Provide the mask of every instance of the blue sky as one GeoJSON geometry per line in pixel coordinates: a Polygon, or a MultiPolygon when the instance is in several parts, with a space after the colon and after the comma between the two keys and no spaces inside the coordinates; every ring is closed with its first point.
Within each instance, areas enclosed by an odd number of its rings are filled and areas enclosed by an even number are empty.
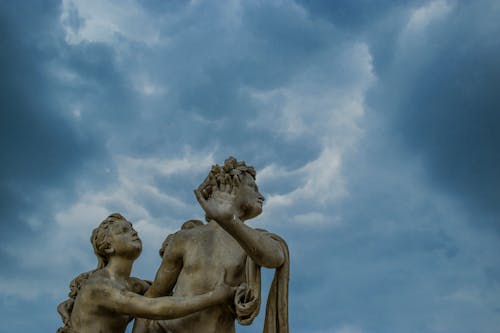
{"type": "MultiPolygon", "coordinates": [[[[0,1],[0,104],[1,108],[0,219],[0,316],[3,332],[51,332],[61,325],[55,307],[66,296],[71,278],[96,266],[88,238],[92,229],[111,212],[120,212],[134,222],[145,244],[133,274],[151,280],[160,262],[157,252],[164,238],[186,220],[203,216],[192,191],[205,177],[211,165],[233,155],[256,167],[259,186],[266,198],[263,214],[249,224],[276,232],[288,240],[291,252],[290,320],[293,333],[372,333],[497,332],[500,325],[500,112],[500,3],[496,1],[299,1],[255,1],[66,0],[60,1],[0,1]]],[[[261,332],[261,317],[257,323],[239,332],[261,332]]]]}

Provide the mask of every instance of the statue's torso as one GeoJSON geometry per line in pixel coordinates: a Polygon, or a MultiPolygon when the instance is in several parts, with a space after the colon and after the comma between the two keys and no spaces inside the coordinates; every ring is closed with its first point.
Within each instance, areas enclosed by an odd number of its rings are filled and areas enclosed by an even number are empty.
{"type": "MultiPolygon", "coordinates": [[[[175,236],[179,245],[183,247],[183,265],[174,290],[173,296],[187,296],[198,295],[213,290],[216,285],[225,281],[229,285],[237,286],[245,281],[245,266],[247,256],[239,244],[227,233],[220,227],[214,223],[209,224],[178,232],[175,236]]],[[[231,311],[229,305],[215,306],[179,319],[164,321],[160,323],[172,333],[227,333],[234,332],[234,315],[231,311]]]]}
{"type": "Polygon", "coordinates": [[[107,332],[111,333],[118,332],[124,332],[131,318],[129,315],[123,315],[115,312],[103,306],[99,305],[99,299],[106,296],[102,294],[103,286],[129,291],[129,286],[127,281],[112,281],[100,277],[98,272],[95,276],[91,277],[84,284],[78,295],[73,308],[71,319],[71,327],[73,331],[80,333],[84,333],[107,332]]]}

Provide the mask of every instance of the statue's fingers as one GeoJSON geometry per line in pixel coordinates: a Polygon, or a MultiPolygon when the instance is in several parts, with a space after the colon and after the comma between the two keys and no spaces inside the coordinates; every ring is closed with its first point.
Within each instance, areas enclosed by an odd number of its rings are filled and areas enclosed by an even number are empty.
{"type": "Polygon", "coordinates": [[[195,189],[194,192],[195,195],[197,200],[203,208],[205,206],[206,200],[203,196],[201,192],[200,193],[199,189],[195,189]]]}
{"type": "Polygon", "coordinates": [[[223,176],[221,176],[221,184],[220,188],[219,188],[221,192],[226,192],[227,185],[228,185],[226,181],[226,178],[223,176]]]}
{"type": "Polygon", "coordinates": [[[225,192],[230,193],[231,193],[232,186],[231,185],[231,176],[228,174],[226,174],[224,178],[225,178],[226,188],[225,187],[225,192]]]}
{"type": "Polygon", "coordinates": [[[225,191],[225,181],[224,177],[218,176],[217,180],[218,184],[218,189],[221,191],[225,191]]]}
{"type": "Polygon", "coordinates": [[[236,175],[233,176],[233,177],[231,194],[236,195],[239,189],[240,181],[238,176],[236,175]]]}
{"type": "Polygon", "coordinates": [[[209,212],[210,210],[210,206],[207,199],[205,199],[201,192],[197,189],[195,189],[194,192],[197,199],[197,200],[202,208],[205,212],[205,217],[208,222],[211,217],[209,212]]]}

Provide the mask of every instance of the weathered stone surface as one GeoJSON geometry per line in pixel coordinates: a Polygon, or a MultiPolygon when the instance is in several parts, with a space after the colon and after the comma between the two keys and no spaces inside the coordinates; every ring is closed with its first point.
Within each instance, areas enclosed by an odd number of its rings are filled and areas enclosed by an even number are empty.
{"type": "Polygon", "coordinates": [[[97,269],[81,274],[71,282],[69,299],[57,306],[65,324],[58,333],[124,332],[128,323],[135,317],[134,333],[170,332],[175,333],[218,333],[235,332],[235,319],[244,325],[250,325],[259,312],[261,303],[261,290],[260,267],[275,268],[275,275],[269,292],[263,333],[288,333],[288,300],[289,254],[285,241],[275,234],[248,226],[245,222],[261,214],[264,197],[260,194],[255,179],[257,172],[250,166],[231,157],[222,166],[214,165],[205,180],[195,191],[196,198],[205,212],[207,224],[195,219],[184,223],[179,231],[167,237],[160,250],[162,261],[154,281],[150,282],[130,277],[133,262],[141,253],[142,243],[131,223],[119,214],[111,214],[92,232],[91,241],[98,260],[97,269]]]}

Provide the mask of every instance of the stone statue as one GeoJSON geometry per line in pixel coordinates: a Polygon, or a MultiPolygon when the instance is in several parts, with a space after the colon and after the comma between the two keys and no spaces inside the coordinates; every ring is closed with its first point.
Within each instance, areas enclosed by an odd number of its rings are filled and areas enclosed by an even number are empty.
{"type": "Polygon", "coordinates": [[[286,243],[277,235],[248,226],[244,222],[261,214],[264,198],[259,192],[255,181],[256,173],[252,167],[231,157],[225,161],[224,166],[214,165],[203,183],[195,190],[195,194],[205,213],[207,225],[194,219],[184,223],[181,230],[167,237],[160,253],[162,261],[152,285],[144,295],[150,297],[160,297],[170,295],[178,297],[188,297],[207,292],[215,285],[222,283],[225,279],[229,285],[238,286],[235,297],[231,302],[214,306],[178,319],[156,321],[136,319],[133,333],[235,333],[235,320],[244,325],[250,325],[260,310],[261,294],[260,267],[275,268],[275,274],[269,293],[266,308],[266,315],[263,333],[288,333],[288,302],[289,255],[286,243]]]}
{"type": "Polygon", "coordinates": [[[222,283],[218,284],[206,285],[206,291],[195,296],[194,292],[188,297],[177,296],[173,297],[162,297],[153,299],[141,296],[149,286],[148,282],[130,276],[133,263],[140,254],[142,249],[142,243],[131,223],[119,214],[112,214],[101,223],[92,233],[91,242],[98,260],[98,266],[96,270],[81,274],[70,283],[71,290],[69,299],[58,306],[58,311],[63,319],[64,327],[58,329],[57,333],[95,333],[99,332],[114,333],[124,333],[128,324],[133,317],[156,319],[168,319],[177,318],[219,304],[224,304],[234,297],[234,289],[222,283]]]}

